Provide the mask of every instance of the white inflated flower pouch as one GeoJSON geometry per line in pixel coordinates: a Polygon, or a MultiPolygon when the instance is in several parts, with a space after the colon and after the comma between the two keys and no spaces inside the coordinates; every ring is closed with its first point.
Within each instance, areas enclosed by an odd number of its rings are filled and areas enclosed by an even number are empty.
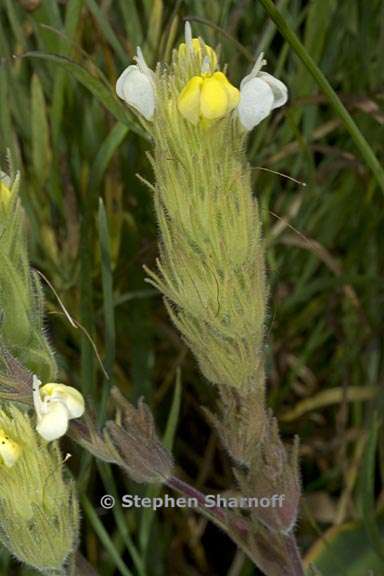
{"type": "Polygon", "coordinates": [[[240,100],[237,109],[239,119],[242,125],[246,130],[250,131],[269,115],[273,109],[277,108],[285,104],[288,99],[288,91],[285,84],[270,74],[261,71],[261,69],[266,63],[262,53],[257,60],[253,69],[249,75],[245,76],[240,85],[240,100]]]}
{"type": "Polygon", "coordinates": [[[135,59],[138,64],[128,66],[121,74],[116,83],[116,94],[129,105],[134,108],[148,120],[151,120],[154,114],[155,106],[155,94],[152,70],[147,66],[140,48],[138,48],[135,59]]]}
{"type": "Polygon", "coordinates": [[[83,416],[85,408],[84,398],[79,391],[72,387],[56,383],[49,383],[42,386],[40,380],[35,376],[33,376],[33,395],[34,405],[37,417],[37,423],[36,430],[45,440],[50,441],[56,440],[66,433],[69,425],[69,420],[83,416]]]}

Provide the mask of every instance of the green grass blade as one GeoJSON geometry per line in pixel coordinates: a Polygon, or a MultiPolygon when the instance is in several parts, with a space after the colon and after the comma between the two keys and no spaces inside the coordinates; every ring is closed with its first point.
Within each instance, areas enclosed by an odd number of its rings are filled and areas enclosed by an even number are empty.
{"type": "Polygon", "coordinates": [[[12,157],[15,158],[15,149],[13,140],[12,123],[11,113],[9,105],[7,76],[5,67],[0,67],[0,146],[1,146],[0,150],[4,155],[6,148],[10,148],[12,157]]]}
{"type": "Polygon", "coordinates": [[[32,162],[35,176],[39,186],[43,186],[48,176],[52,155],[50,145],[49,128],[45,100],[42,87],[38,76],[34,74],[32,78],[31,97],[31,116],[32,138],[32,162]]]}
{"type": "Polygon", "coordinates": [[[128,134],[129,128],[125,124],[117,123],[112,129],[103,142],[96,156],[92,169],[90,177],[91,181],[90,186],[98,189],[100,187],[104,174],[113,155],[128,134]]]}
{"type": "Polygon", "coordinates": [[[143,32],[135,0],[119,0],[120,9],[123,15],[126,33],[127,35],[127,40],[135,50],[137,46],[142,45],[143,39],[143,32]]]}
{"type": "Polygon", "coordinates": [[[39,51],[29,51],[22,56],[25,58],[37,58],[53,62],[60,66],[68,72],[74,77],[84,86],[120,121],[128,126],[131,130],[147,139],[147,135],[139,125],[133,121],[123,104],[117,99],[111,86],[107,86],[98,78],[94,76],[84,67],[70,59],[60,55],[41,52],[39,51]]]}
{"type": "MultiPolygon", "coordinates": [[[[168,416],[167,423],[163,439],[164,445],[170,450],[172,450],[173,444],[178,422],[181,402],[181,380],[180,371],[178,370],[176,377],[176,382],[170,411],[168,416]]],[[[140,545],[143,555],[147,553],[150,536],[151,528],[155,514],[153,509],[147,508],[149,509],[143,509],[141,519],[139,538],[140,545]]],[[[147,490],[146,496],[153,498],[159,495],[162,489],[162,486],[152,485],[147,490]]]]}
{"type": "MultiPolygon", "coordinates": [[[[113,513],[115,517],[116,523],[134,564],[139,576],[145,576],[146,573],[144,565],[139,553],[132,539],[129,531],[124,513],[121,507],[118,505],[113,507],[113,513]]],[[[115,482],[110,466],[99,461],[98,460],[97,466],[108,494],[112,495],[116,500],[117,503],[120,497],[115,482]]]]}
{"type": "Polygon", "coordinates": [[[83,495],[81,499],[82,506],[88,519],[100,540],[109,554],[111,558],[120,572],[121,576],[133,576],[132,572],[127,568],[109,535],[98,516],[87,496],[83,495]]]}
{"type": "MultiPolygon", "coordinates": [[[[51,111],[52,140],[54,150],[58,149],[58,143],[60,138],[64,104],[64,97],[65,89],[68,80],[63,69],[59,69],[55,77],[54,84],[51,111]]],[[[66,38],[71,42],[74,38],[77,27],[79,23],[84,0],[69,0],[67,7],[65,18],[65,32],[66,38]]],[[[63,48],[62,52],[68,55],[68,48],[63,48]]]]}
{"type": "Polygon", "coordinates": [[[373,548],[378,556],[382,559],[384,568],[384,541],[380,532],[376,518],[375,495],[375,463],[377,446],[380,427],[380,423],[375,413],[369,432],[367,444],[361,468],[360,475],[359,496],[362,519],[369,539],[373,548]]]}
{"type": "Polygon", "coordinates": [[[21,24],[20,24],[17,12],[17,7],[13,0],[5,0],[5,4],[11,26],[12,29],[18,44],[23,48],[25,48],[26,43],[21,24]]]}
{"type": "Polygon", "coordinates": [[[325,76],[289,25],[271,0],[259,0],[283,36],[302,61],[328,99],[330,103],[351,136],[367,165],[374,175],[384,195],[384,170],[366,139],[328,81],[325,76]]]}
{"type": "Polygon", "coordinates": [[[115,326],[113,291],[113,280],[111,260],[110,240],[106,213],[102,199],[99,199],[98,224],[99,241],[101,260],[102,288],[103,298],[103,305],[105,328],[105,367],[110,379],[104,378],[100,405],[99,407],[98,420],[99,424],[103,423],[105,418],[107,407],[107,403],[111,387],[113,384],[113,369],[115,358],[116,349],[115,326]]]}
{"type": "Polygon", "coordinates": [[[118,39],[115,33],[110,25],[106,16],[95,1],[96,0],[86,0],[87,5],[97,22],[103,34],[114,50],[121,61],[123,65],[127,65],[128,61],[128,57],[124,49],[118,39]]]}
{"type": "Polygon", "coordinates": [[[164,433],[163,440],[164,446],[170,450],[172,450],[178,422],[179,418],[181,401],[181,376],[179,368],[176,375],[176,381],[174,393],[171,408],[168,417],[166,428],[164,433]]]}

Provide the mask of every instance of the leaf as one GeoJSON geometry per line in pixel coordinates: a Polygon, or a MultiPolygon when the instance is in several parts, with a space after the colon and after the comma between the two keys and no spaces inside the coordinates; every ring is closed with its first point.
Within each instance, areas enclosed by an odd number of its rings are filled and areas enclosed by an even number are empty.
{"type": "Polygon", "coordinates": [[[102,143],[94,161],[90,176],[90,186],[98,188],[100,187],[104,174],[113,155],[128,134],[129,129],[125,124],[117,123],[112,129],[102,143]]]}
{"type": "MultiPolygon", "coordinates": [[[[171,408],[169,413],[165,432],[163,438],[163,444],[167,449],[172,450],[175,435],[180,412],[181,394],[181,382],[180,371],[178,370],[176,377],[176,381],[171,408]]],[[[147,554],[151,528],[155,514],[154,509],[144,509],[142,512],[139,537],[140,546],[143,556],[147,554]]],[[[148,487],[146,494],[146,496],[153,498],[158,497],[162,489],[162,486],[153,485],[148,487]]]]}
{"type": "Polygon", "coordinates": [[[107,219],[103,202],[100,197],[99,203],[98,226],[101,260],[102,285],[103,293],[103,305],[105,329],[105,348],[106,352],[105,365],[107,371],[109,375],[109,379],[104,378],[103,385],[102,395],[98,417],[99,423],[102,424],[105,418],[108,399],[113,381],[112,375],[115,358],[116,347],[114,307],[113,296],[113,280],[110,251],[110,243],[107,219]]]}
{"type": "Polygon", "coordinates": [[[67,57],[56,54],[48,53],[37,51],[30,51],[23,54],[23,58],[37,58],[50,61],[56,63],[68,72],[94,95],[116,118],[128,126],[134,132],[147,139],[148,135],[130,116],[128,111],[115,95],[112,87],[107,85],[81,65],[67,57]]]}
{"type": "MultiPolygon", "coordinates": [[[[310,566],[312,563],[322,576],[378,576],[383,573],[382,568],[382,563],[372,548],[372,547],[362,522],[344,524],[340,526],[333,527],[322,536],[309,551],[305,559],[305,564],[307,567],[306,576],[314,576],[310,566]]],[[[381,517],[379,524],[381,534],[384,534],[384,517],[381,517]]]]}
{"type": "Polygon", "coordinates": [[[106,551],[108,551],[110,557],[113,561],[122,576],[133,576],[132,572],[129,570],[121,556],[113,540],[104,526],[102,521],[100,520],[94,507],[85,494],[81,498],[82,507],[88,520],[106,551]]]}
{"type": "Polygon", "coordinates": [[[384,540],[381,534],[376,518],[375,493],[375,468],[376,452],[380,423],[376,413],[372,420],[365,452],[360,472],[359,485],[359,500],[363,523],[370,542],[377,555],[381,560],[381,569],[384,570],[384,540]]]}
{"type": "MultiPolygon", "coordinates": [[[[54,78],[54,83],[51,110],[51,116],[52,136],[53,148],[56,149],[58,145],[59,139],[62,131],[61,129],[64,105],[64,99],[65,89],[68,79],[64,70],[60,68],[54,78]]],[[[73,41],[80,19],[83,6],[83,0],[69,0],[67,4],[65,19],[65,38],[71,43],[73,41]]],[[[70,49],[67,47],[63,48],[63,54],[68,55],[70,49]]]]}
{"type": "Polygon", "coordinates": [[[176,382],[171,408],[168,417],[166,428],[163,438],[164,446],[170,450],[172,450],[177,427],[179,417],[181,400],[181,379],[180,370],[178,370],[176,376],[176,382]]]}
{"type": "Polygon", "coordinates": [[[52,153],[50,145],[49,128],[47,117],[45,100],[41,83],[38,76],[35,73],[32,77],[31,94],[31,119],[32,141],[32,162],[35,175],[40,186],[44,184],[47,179],[52,158],[52,153]]]}
{"type": "Polygon", "coordinates": [[[327,98],[330,104],[350,135],[359,151],[366,164],[374,175],[384,195],[384,171],[378,159],[365,136],[364,136],[323,73],[299,39],[297,35],[285,19],[272,0],[259,0],[270,17],[275,23],[280,32],[287,42],[303,63],[327,98]]]}
{"type": "Polygon", "coordinates": [[[127,64],[127,59],[128,57],[126,53],[113,30],[108,21],[108,17],[103,12],[98,5],[95,0],[86,0],[87,5],[89,9],[92,13],[98,24],[103,34],[112,47],[123,64],[127,64]]]}
{"type": "Polygon", "coordinates": [[[146,45],[150,61],[153,62],[157,47],[159,45],[161,29],[162,21],[163,8],[163,4],[162,0],[153,0],[148,27],[148,31],[146,41],[146,45]]]}
{"type": "Polygon", "coordinates": [[[125,26],[127,38],[132,46],[136,47],[142,44],[143,38],[143,33],[138,11],[135,0],[119,0],[120,9],[123,15],[125,26]]]}

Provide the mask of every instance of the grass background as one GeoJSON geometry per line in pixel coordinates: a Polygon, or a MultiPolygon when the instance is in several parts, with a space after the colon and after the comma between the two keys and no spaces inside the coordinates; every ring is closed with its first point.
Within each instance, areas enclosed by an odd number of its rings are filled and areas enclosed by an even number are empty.
{"type": "MultiPolygon", "coordinates": [[[[28,214],[29,249],[33,265],[47,278],[57,294],[46,283],[47,327],[61,368],[63,380],[80,388],[104,420],[110,384],[115,383],[132,400],[143,395],[154,410],[159,429],[167,433],[182,475],[204,491],[225,491],[233,485],[227,460],[199,407],[214,404],[216,391],[205,382],[165,312],[160,296],[144,282],[143,263],[152,266],[157,253],[157,232],[150,192],[135,175],[152,178],[145,154],[151,145],[136,118],[114,97],[113,87],[119,73],[131,62],[137,45],[141,45],[149,65],[168,60],[173,47],[183,38],[183,18],[190,15],[194,29],[212,46],[221,45],[221,62],[227,62],[230,80],[237,85],[261,50],[265,50],[269,70],[284,81],[290,89],[290,103],[261,124],[249,137],[249,160],[254,169],[254,188],[262,208],[271,291],[267,335],[269,402],[280,421],[284,439],[299,433],[304,497],[296,533],[303,553],[327,576],[384,575],[382,510],[384,462],[381,420],[383,413],[383,172],[379,162],[383,159],[384,91],[384,3],[380,0],[239,0],[187,0],[176,2],[157,0],[0,0],[0,153],[4,169],[8,147],[16,168],[22,172],[22,198],[28,214]],[[76,328],[67,320],[58,301],[58,296],[76,322],[76,328]],[[103,375],[92,340],[111,379],[103,375]],[[306,184],[297,183],[269,170],[283,173],[306,184]],[[175,385],[179,368],[183,385],[175,385]]],[[[224,535],[192,511],[171,510],[103,512],[98,502],[102,494],[146,493],[152,489],[131,483],[116,469],[101,465],[69,444],[63,447],[72,453],[71,472],[77,477],[83,510],[81,550],[102,576],[222,575],[249,576],[258,573],[224,535]]],[[[2,549],[0,557],[0,575],[33,574],[17,565],[2,549]]]]}

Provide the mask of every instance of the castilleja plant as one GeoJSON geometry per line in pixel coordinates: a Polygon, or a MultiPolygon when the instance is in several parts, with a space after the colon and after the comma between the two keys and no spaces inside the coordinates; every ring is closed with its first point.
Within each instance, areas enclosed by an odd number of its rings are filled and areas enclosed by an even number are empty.
{"type": "Polygon", "coordinates": [[[215,51],[199,38],[192,38],[191,28],[187,22],[185,41],[174,51],[171,66],[159,64],[154,72],[147,65],[139,48],[135,64],[128,67],[116,82],[117,95],[143,117],[154,142],[154,153],[150,157],[155,177],[152,188],[160,233],[160,257],[157,262],[157,270],[147,270],[148,280],[162,292],[171,318],[195,356],[205,377],[217,386],[219,397],[218,414],[207,414],[217,429],[233,463],[233,471],[242,495],[260,497],[278,493],[284,495],[284,505],[273,509],[254,508],[249,514],[241,513],[233,522],[224,515],[222,523],[233,538],[268,576],[296,575],[304,573],[292,532],[296,521],[300,491],[297,460],[297,444],[288,453],[280,439],[276,422],[265,406],[265,371],[264,332],[268,292],[265,273],[264,250],[258,204],[252,193],[250,168],[246,158],[245,146],[248,133],[273,111],[287,101],[287,87],[262,69],[266,63],[261,54],[254,67],[237,89],[220,67],[215,51]]]}
{"type": "Polygon", "coordinates": [[[0,483],[7,481],[1,541],[19,558],[44,573],[66,573],[66,563],[75,550],[78,521],[74,491],[62,480],[57,464],[57,480],[64,508],[49,508],[50,516],[44,519],[39,508],[32,522],[37,533],[62,526],[65,537],[60,548],[40,553],[25,531],[32,520],[18,522],[17,515],[23,513],[12,496],[29,488],[21,472],[29,462],[43,462],[33,481],[38,483],[51,455],[59,462],[57,439],[67,434],[96,457],[122,467],[136,482],[161,483],[197,500],[200,510],[224,530],[268,576],[298,576],[304,573],[293,535],[300,492],[297,461],[297,444],[288,452],[281,442],[276,421],[265,407],[264,330],[268,292],[265,275],[264,252],[258,204],[252,194],[250,169],[245,154],[246,134],[288,99],[286,85],[261,69],[266,64],[262,55],[237,89],[220,68],[215,51],[193,35],[187,23],[185,40],[174,53],[171,65],[149,69],[139,48],[135,64],[128,67],[117,81],[116,92],[142,119],[154,141],[154,153],[150,158],[155,175],[154,200],[160,231],[160,257],[155,271],[148,270],[148,280],[163,293],[170,316],[194,354],[205,377],[217,387],[219,398],[217,413],[206,413],[216,428],[231,459],[240,496],[281,502],[280,507],[243,509],[206,508],[203,494],[175,476],[173,459],[156,434],[153,417],[142,400],[135,409],[114,388],[111,397],[118,409],[115,421],[108,421],[101,431],[78,390],[57,381],[56,363],[43,329],[43,298],[38,276],[29,268],[23,212],[18,194],[18,180],[0,172],[0,398],[2,405],[0,435],[0,483]],[[23,414],[9,405],[15,401],[29,406],[23,414]],[[20,434],[21,424],[29,434],[20,434]]]}

